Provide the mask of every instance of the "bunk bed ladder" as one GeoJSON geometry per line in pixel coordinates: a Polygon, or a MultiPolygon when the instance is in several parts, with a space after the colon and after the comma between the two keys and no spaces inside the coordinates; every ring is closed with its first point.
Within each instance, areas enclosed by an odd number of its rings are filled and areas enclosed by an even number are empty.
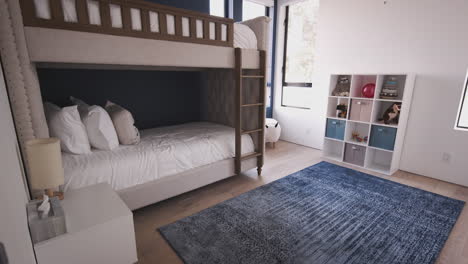
{"type": "Polygon", "coordinates": [[[236,88],[235,105],[236,109],[235,122],[235,172],[238,176],[241,172],[242,161],[253,158],[257,158],[257,172],[260,177],[264,160],[265,145],[264,141],[265,125],[265,108],[266,68],[266,52],[262,50],[259,51],[260,54],[259,59],[259,75],[250,75],[244,74],[242,67],[242,49],[238,48],[235,48],[235,84],[236,88]],[[243,104],[243,80],[251,78],[258,79],[259,89],[259,102],[243,104]],[[258,116],[258,128],[251,130],[243,130],[242,123],[242,110],[251,107],[259,107],[258,116]],[[241,142],[243,134],[257,135],[257,145],[254,152],[243,155],[242,154],[241,142]]]}

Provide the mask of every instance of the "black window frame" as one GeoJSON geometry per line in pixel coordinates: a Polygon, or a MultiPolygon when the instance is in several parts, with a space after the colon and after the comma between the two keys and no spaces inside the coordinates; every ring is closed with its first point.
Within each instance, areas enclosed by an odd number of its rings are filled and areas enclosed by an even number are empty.
{"type": "Polygon", "coordinates": [[[465,106],[467,93],[468,89],[468,72],[467,75],[465,79],[464,88],[462,95],[461,101],[457,115],[456,126],[457,130],[458,129],[468,130],[468,127],[467,127],[460,125],[460,120],[462,115],[462,111],[464,107],[468,107],[468,105],[465,106]]]}
{"type": "Polygon", "coordinates": [[[281,106],[286,107],[296,108],[303,109],[310,109],[310,107],[306,107],[294,106],[286,105],[283,103],[284,95],[284,87],[310,88],[312,88],[312,82],[309,83],[305,82],[286,82],[286,67],[287,47],[288,37],[289,9],[289,5],[285,7],[284,33],[284,39],[283,54],[282,75],[281,101],[281,106]]]}

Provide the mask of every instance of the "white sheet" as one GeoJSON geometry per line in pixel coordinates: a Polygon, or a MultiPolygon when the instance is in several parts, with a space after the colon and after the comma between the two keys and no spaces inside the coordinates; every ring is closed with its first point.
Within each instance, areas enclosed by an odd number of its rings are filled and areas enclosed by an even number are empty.
{"type": "Polygon", "coordinates": [[[77,14],[76,9],[76,4],[75,0],[64,0],[60,1],[62,2],[64,16],[64,20],[67,22],[78,22],[77,14]]]}
{"type": "MultiPolygon", "coordinates": [[[[236,23],[234,25],[234,47],[249,49],[257,49],[257,38],[254,32],[247,26],[236,23]]],[[[87,4],[90,24],[97,25],[101,25],[100,10],[99,2],[95,0],[87,0],[87,4]]],[[[77,23],[77,17],[75,0],[62,0],[65,21],[73,23],[77,23]]],[[[50,11],[49,0],[34,0],[36,7],[36,15],[41,18],[47,19],[51,19],[50,11]]],[[[115,4],[110,4],[111,25],[115,28],[122,28],[122,18],[120,5],[115,4]]],[[[140,9],[135,8],[131,8],[131,26],[134,31],[142,31],[141,16],[140,9]]],[[[157,12],[149,11],[150,25],[150,32],[160,32],[159,23],[159,15],[157,12]]],[[[166,16],[167,33],[171,35],[175,35],[175,16],[168,14],[166,16]]],[[[182,17],[182,36],[190,37],[190,23],[188,17],[182,17]]],[[[203,38],[203,22],[200,20],[196,20],[196,28],[195,32],[197,38],[203,38]]],[[[208,38],[214,40],[215,38],[215,23],[210,22],[208,26],[208,38]]],[[[227,25],[221,24],[221,41],[227,41],[227,25]]]]}
{"type": "Polygon", "coordinates": [[[132,29],[137,31],[141,31],[142,29],[141,18],[141,14],[140,9],[134,8],[130,8],[131,19],[132,29]]]}
{"type": "Polygon", "coordinates": [[[159,17],[158,13],[153,11],[149,11],[150,27],[151,32],[160,32],[159,25],[159,17]]]}
{"type": "MultiPolygon", "coordinates": [[[[205,122],[198,122],[174,126],[151,129],[141,131],[141,141],[138,145],[122,146],[110,151],[94,150],[91,154],[83,155],[62,154],[65,176],[64,190],[74,189],[102,182],[108,182],[116,190],[122,189],[172,175],[198,167],[233,157],[235,156],[235,133],[233,128],[217,124],[205,122]]],[[[254,148],[252,138],[248,135],[242,135],[242,154],[253,152],[254,148]]]]}
{"type": "Polygon", "coordinates": [[[122,28],[123,26],[121,11],[121,7],[118,5],[114,4],[110,4],[111,23],[111,26],[115,28],[122,28]]]}
{"type": "MultiPolygon", "coordinates": [[[[89,20],[90,24],[95,25],[101,25],[100,11],[99,2],[95,0],[88,0],[87,3],[88,12],[89,20]]],[[[66,11],[69,12],[73,12],[70,10],[66,11]]],[[[67,8],[65,5],[64,10],[67,8]]]]}

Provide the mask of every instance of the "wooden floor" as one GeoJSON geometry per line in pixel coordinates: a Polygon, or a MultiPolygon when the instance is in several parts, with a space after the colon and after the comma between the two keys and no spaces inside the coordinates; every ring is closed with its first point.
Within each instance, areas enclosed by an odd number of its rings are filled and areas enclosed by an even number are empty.
{"type": "MultiPolygon", "coordinates": [[[[139,263],[183,263],[165,241],[156,229],[161,226],[168,224],[212,206],[218,203],[231,198],[265,184],[317,163],[321,161],[321,151],[285,142],[278,142],[275,149],[267,148],[264,170],[261,178],[257,177],[255,168],[239,176],[232,177],[196,190],[141,209],[134,212],[134,219],[139,263]]],[[[449,264],[468,263],[468,210],[465,206],[437,262],[441,264],[449,264]]],[[[371,173],[377,176],[425,190],[461,200],[468,201],[468,188],[401,171],[390,177],[371,173]]]]}

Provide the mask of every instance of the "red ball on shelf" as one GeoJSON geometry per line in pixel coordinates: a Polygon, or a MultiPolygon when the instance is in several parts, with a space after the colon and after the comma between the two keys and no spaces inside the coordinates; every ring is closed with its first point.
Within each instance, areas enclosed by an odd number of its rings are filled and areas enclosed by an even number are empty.
{"type": "Polygon", "coordinates": [[[373,83],[369,83],[365,85],[364,85],[362,89],[362,95],[367,98],[373,98],[375,93],[375,84],[373,83]]]}

